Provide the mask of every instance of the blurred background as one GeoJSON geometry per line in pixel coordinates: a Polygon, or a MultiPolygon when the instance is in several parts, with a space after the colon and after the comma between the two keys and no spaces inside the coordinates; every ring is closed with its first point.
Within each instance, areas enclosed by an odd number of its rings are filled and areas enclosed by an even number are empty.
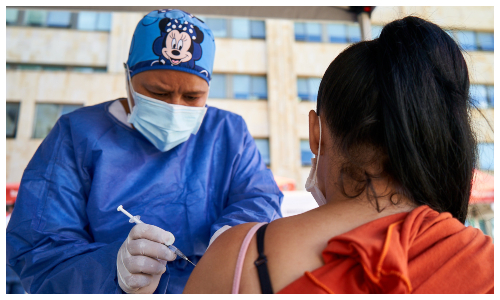
{"type": "MultiPolygon", "coordinates": [[[[310,194],[304,191],[304,185],[309,173],[312,154],[308,142],[308,112],[316,107],[316,99],[321,77],[330,63],[343,49],[360,40],[377,38],[384,24],[411,14],[424,18],[439,25],[449,33],[462,48],[471,74],[471,95],[479,109],[472,112],[474,127],[478,137],[479,162],[468,224],[480,228],[488,234],[493,235],[493,151],[494,147],[493,122],[494,101],[493,86],[493,30],[493,7],[189,7],[172,7],[186,10],[207,23],[214,33],[216,42],[216,55],[208,105],[235,112],[244,118],[268,167],[272,170],[278,184],[285,195],[283,210],[285,216],[299,213],[317,206],[310,194]]],[[[123,64],[127,59],[131,39],[137,22],[148,12],[161,7],[6,7],[6,106],[7,122],[6,147],[7,201],[13,204],[22,173],[39,145],[61,115],[82,107],[126,96],[123,64]]]]}

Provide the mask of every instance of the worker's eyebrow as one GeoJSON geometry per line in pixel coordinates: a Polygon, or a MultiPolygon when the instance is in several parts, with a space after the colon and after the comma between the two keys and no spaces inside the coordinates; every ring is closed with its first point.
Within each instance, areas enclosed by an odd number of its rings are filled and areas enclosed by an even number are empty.
{"type": "MultiPolygon", "coordinates": [[[[174,89],[167,84],[164,84],[157,82],[149,82],[144,84],[144,85],[148,90],[170,92],[174,89]]],[[[201,94],[205,94],[207,91],[203,89],[194,86],[190,88],[183,91],[184,94],[197,95],[201,94]]]]}
{"type": "Polygon", "coordinates": [[[185,91],[184,94],[203,94],[207,92],[204,90],[191,90],[189,91],[185,91]]]}
{"type": "Polygon", "coordinates": [[[171,91],[172,89],[169,85],[165,84],[162,84],[158,82],[148,82],[144,83],[144,86],[149,89],[152,89],[166,91],[171,91]]]}

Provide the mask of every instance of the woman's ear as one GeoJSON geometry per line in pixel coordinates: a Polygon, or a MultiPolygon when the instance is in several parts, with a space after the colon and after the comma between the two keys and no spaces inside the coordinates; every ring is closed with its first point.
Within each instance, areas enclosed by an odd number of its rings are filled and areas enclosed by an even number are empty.
{"type": "Polygon", "coordinates": [[[310,148],[313,154],[317,156],[318,154],[319,139],[320,135],[319,124],[319,120],[318,116],[314,110],[309,111],[309,140],[310,148]]]}

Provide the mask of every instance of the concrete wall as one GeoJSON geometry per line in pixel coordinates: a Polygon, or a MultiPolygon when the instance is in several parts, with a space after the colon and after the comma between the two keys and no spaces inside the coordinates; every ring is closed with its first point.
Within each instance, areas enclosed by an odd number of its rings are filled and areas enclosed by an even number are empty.
{"type": "Polygon", "coordinates": [[[492,6],[463,6],[459,7],[439,6],[404,6],[400,7],[386,6],[377,6],[373,13],[371,18],[373,24],[383,25],[393,20],[411,15],[423,18],[435,23],[446,29],[457,29],[468,30],[487,31],[491,32],[494,28],[494,13],[492,6]]]}
{"type": "Polygon", "coordinates": [[[105,32],[91,32],[66,29],[37,28],[23,27],[12,27],[8,26],[6,32],[6,62],[15,63],[51,64],[64,65],[80,65],[102,67],[107,66],[107,61],[109,33],[105,32]]]}

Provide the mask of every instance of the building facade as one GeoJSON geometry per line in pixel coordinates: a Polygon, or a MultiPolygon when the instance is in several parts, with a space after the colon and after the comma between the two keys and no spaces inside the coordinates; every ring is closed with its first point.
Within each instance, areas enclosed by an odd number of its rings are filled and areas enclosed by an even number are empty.
{"type": "MultiPolygon", "coordinates": [[[[305,21],[278,19],[246,19],[212,15],[198,17],[206,22],[216,36],[216,55],[208,105],[234,112],[243,117],[264,159],[275,175],[295,179],[297,190],[303,190],[309,172],[311,155],[308,142],[308,112],[315,109],[317,92],[322,75],[333,59],[350,44],[360,40],[360,32],[358,23],[305,21]]],[[[126,96],[123,64],[127,59],[130,42],[136,24],[147,12],[89,12],[50,11],[7,8],[6,59],[7,156],[6,161],[7,182],[19,182],[24,170],[40,143],[61,115],[78,108],[126,96]]],[[[371,17],[373,38],[377,37],[383,25],[393,20],[411,14],[425,18],[439,25],[457,40],[464,50],[471,76],[471,93],[479,109],[472,112],[475,130],[478,136],[480,159],[479,168],[493,174],[493,112],[494,108],[493,93],[493,7],[376,7],[371,17]]]]}

